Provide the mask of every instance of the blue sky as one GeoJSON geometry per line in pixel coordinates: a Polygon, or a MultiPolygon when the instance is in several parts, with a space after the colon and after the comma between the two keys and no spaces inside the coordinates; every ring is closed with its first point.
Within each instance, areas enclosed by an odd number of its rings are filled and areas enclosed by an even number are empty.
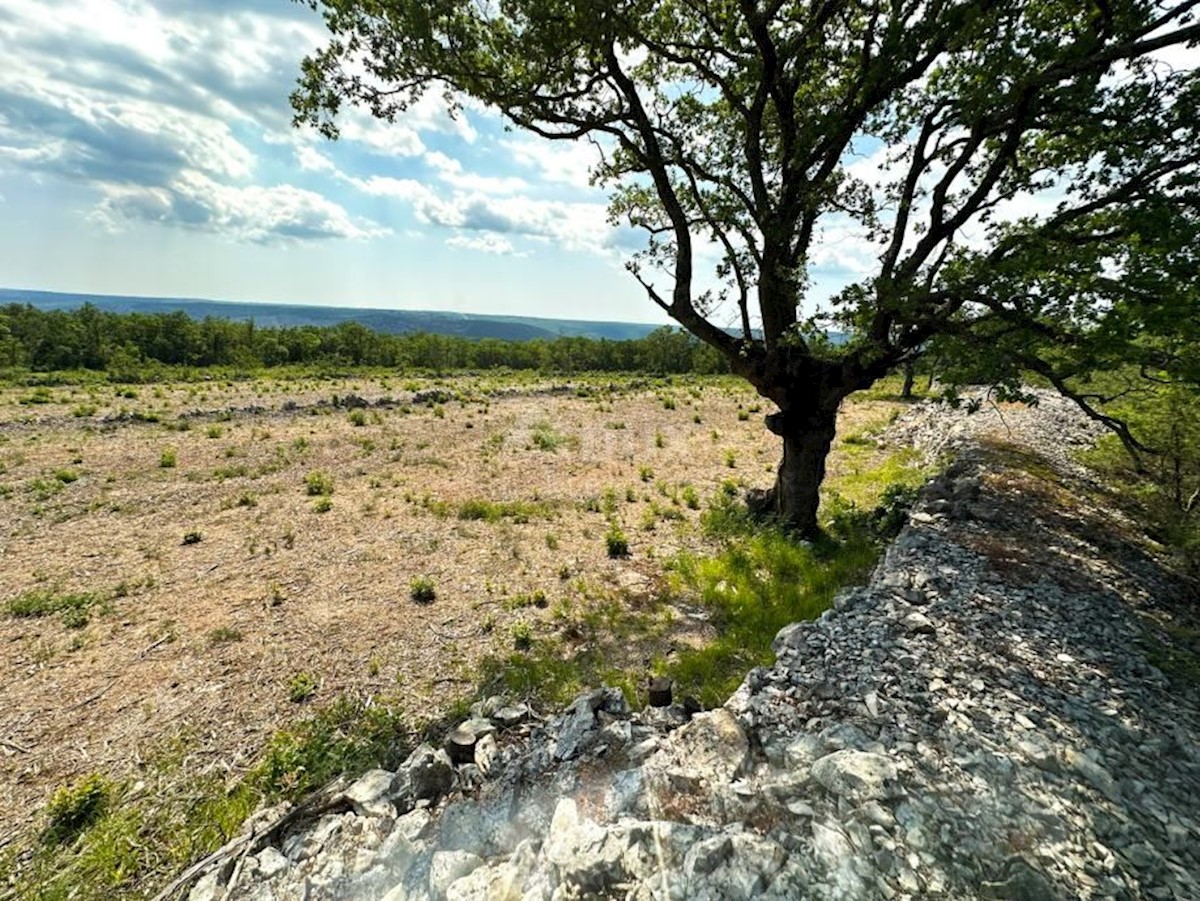
{"type": "MultiPolygon", "coordinates": [[[[391,126],[354,110],[342,121],[343,139],[335,144],[291,127],[288,99],[302,57],[324,39],[321,23],[311,10],[287,0],[38,0],[0,0],[0,44],[7,49],[0,87],[0,287],[501,313],[573,318],[666,321],[622,267],[633,237],[607,225],[605,195],[587,185],[590,145],[553,143],[509,131],[488,111],[471,108],[452,120],[432,97],[391,126]]],[[[840,281],[864,264],[863,248],[850,239],[818,261],[817,281],[840,281]]]]}

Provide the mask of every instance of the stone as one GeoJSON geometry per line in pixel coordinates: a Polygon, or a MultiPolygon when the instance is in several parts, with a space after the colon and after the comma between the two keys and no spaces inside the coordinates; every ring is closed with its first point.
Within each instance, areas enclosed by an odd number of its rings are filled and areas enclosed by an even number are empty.
{"type": "Polygon", "coordinates": [[[902,620],[902,624],[906,631],[915,635],[932,635],[936,634],[936,629],[933,623],[925,614],[914,611],[905,616],[902,620]]]}
{"type": "Polygon", "coordinates": [[[271,879],[288,869],[289,861],[279,850],[269,845],[257,854],[257,867],[259,875],[265,879],[271,879]]]}
{"type": "Polygon", "coordinates": [[[531,715],[528,706],[524,704],[500,707],[491,718],[501,727],[507,729],[511,729],[527,721],[531,715]]]}
{"type": "Polygon", "coordinates": [[[868,801],[883,799],[894,796],[898,770],[892,760],[881,754],[851,750],[842,750],[828,754],[815,762],[812,768],[813,778],[832,793],[854,804],[861,804],[868,801]]]}
{"type": "Polygon", "coordinates": [[[379,816],[394,815],[396,809],[385,797],[390,791],[395,775],[387,770],[374,769],[367,772],[346,790],[345,796],[352,804],[360,816],[379,816]]]}
{"type": "Polygon", "coordinates": [[[431,856],[429,874],[429,887],[431,895],[435,898],[444,898],[451,884],[475,870],[483,863],[480,857],[467,851],[437,851],[431,856]]]}
{"type": "Polygon", "coordinates": [[[423,743],[415,749],[397,772],[389,788],[389,794],[396,800],[397,806],[409,810],[416,802],[424,800],[431,801],[447,793],[454,784],[454,768],[446,752],[423,743]]]}
{"type": "Polygon", "coordinates": [[[475,762],[482,774],[486,775],[491,769],[499,750],[495,737],[491,734],[487,734],[477,742],[474,753],[475,762]]]}

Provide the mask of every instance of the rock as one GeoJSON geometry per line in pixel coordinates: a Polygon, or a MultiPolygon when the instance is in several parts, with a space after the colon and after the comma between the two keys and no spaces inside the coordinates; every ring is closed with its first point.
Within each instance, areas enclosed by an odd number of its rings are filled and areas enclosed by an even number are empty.
{"type": "Polygon", "coordinates": [[[687,724],[674,733],[669,748],[657,755],[656,759],[666,753],[668,757],[659,764],[674,787],[696,789],[704,785],[713,785],[731,782],[748,764],[749,746],[747,736],[734,716],[722,707],[697,715],[687,724]]]}
{"type": "Polygon", "coordinates": [[[395,799],[397,806],[406,812],[418,801],[436,799],[447,793],[452,787],[454,780],[454,767],[445,751],[435,749],[426,743],[415,749],[397,772],[389,789],[389,794],[395,799]]]}
{"type": "Polygon", "coordinates": [[[906,631],[915,635],[932,635],[936,634],[936,629],[932,621],[925,615],[919,612],[915,611],[906,615],[902,620],[902,624],[906,631]]]}
{"type": "Polygon", "coordinates": [[[345,791],[345,796],[353,805],[360,816],[375,816],[394,815],[396,809],[385,797],[390,791],[395,775],[387,770],[374,769],[367,772],[345,791]]]}
{"type": "Polygon", "coordinates": [[[895,794],[897,771],[895,764],[887,757],[880,754],[850,750],[834,751],[816,761],[812,769],[813,778],[832,793],[854,804],[891,797],[895,794]]]}
{"type": "Polygon", "coordinates": [[[528,706],[524,704],[505,706],[498,709],[492,717],[499,726],[506,729],[514,728],[529,719],[530,712],[528,706]]]}
{"type": "Polygon", "coordinates": [[[271,879],[288,869],[290,861],[277,849],[269,845],[257,854],[257,867],[259,875],[264,879],[271,879]]]}
{"type": "Polygon", "coordinates": [[[475,870],[482,864],[481,858],[474,854],[466,851],[436,851],[430,860],[429,879],[430,894],[435,898],[444,898],[451,884],[475,870]]]}
{"type": "Polygon", "coordinates": [[[1061,896],[1044,874],[1038,871],[1022,857],[1017,857],[1010,860],[1007,866],[1006,878],[1000,881],[981,883],[981,894],[983,898],[999,901],[1057,901],[1061,896]]]}
{"type": "Polygon", "coordinates": [[[483,775],[487,775],[490,770],[498,752],[498,746],[495,738],[491,733],[478,740],[474,750],[475,763],[483,775]]]}

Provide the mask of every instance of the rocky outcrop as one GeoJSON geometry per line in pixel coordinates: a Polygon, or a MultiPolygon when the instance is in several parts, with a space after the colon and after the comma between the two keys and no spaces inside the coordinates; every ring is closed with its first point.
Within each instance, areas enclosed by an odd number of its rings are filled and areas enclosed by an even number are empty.
{"type": "Polygon", "coordinates": [[[1191,589],[1176,581],[1096,507],[1048,471],[1022,472],[994,456],[970,449],[925,490],[909,524],[888,551],[868,585],[845,592],[818,621],[790,625],[775,638],[776,663],[752,671],[724,707],[692,715],[678,706],[633,713],[615,689],[588,692],[557,717],[539,722],[497,700],[479,706],[467,727],[478,734],[474,761],[454,766],[442,750],[419,747],[397,774],[375,771],[331,795],[329,812],[260,846],[249,841],[244,860],[209,871],[191,893],[194,901],[222,896],[251,899],[559,899],[589,897],[721,899],[1183,899],[1200,898],[1200,703],[1194,686],[1172,681],[1147,661],[1144,616],[1169,614],[1191,589]]]}

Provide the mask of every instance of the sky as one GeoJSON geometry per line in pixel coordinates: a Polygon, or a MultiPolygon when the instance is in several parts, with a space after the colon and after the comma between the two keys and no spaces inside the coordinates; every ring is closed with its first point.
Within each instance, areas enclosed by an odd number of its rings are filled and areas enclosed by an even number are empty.
{"type": "MultiPolygon", "coordinates": [[[[499,116],[474,107],[451,119],[433,97],[390,125],[354,109],[342,117],[338,142],[292,128],[289,101],[302,58],[327,38],[320,17],[306,6],[282,0],[0,0],[0,45],[6,49],[0,87],[0,287],[73,292],[186,297],[650,322],[667,321],[623,267],[639,237],[608,225],[605,194],[587,183],[594,152],[588,143],[551,142],[504,128],[499,116]]],[[[833,248],[818,264],[817,279],[845,280],[863,260],[833,248]]]]}

